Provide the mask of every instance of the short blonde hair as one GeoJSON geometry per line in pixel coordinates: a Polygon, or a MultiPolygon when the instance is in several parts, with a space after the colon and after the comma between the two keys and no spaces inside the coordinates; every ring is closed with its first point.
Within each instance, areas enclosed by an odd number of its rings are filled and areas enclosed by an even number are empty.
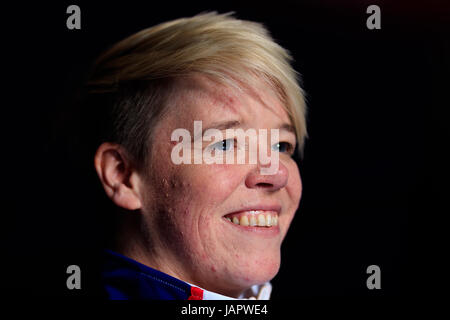
{"type": "Polygon", "coordinates": [[[207,75],[220,82],[240,88],[242,84],[251,84],[255,76],[266,81],[277,94],[295,127],[299,152],[303,150],[304,140],[307,135],[305,115],[306,107],[303,91],[299,85],[299,75],[291,66],[292,58],[289,52],[276,43],[262,24],[233,18],[232,13],[218,14],[214,12],[206,12],[187,18],[182,18],[160,24],[141,31],[117,43],[98,58],[87,84],[89,93],[98,97],[106,97],[112,111],[112,127],[114,139],[123,144],[138,159],[145,157],[147,143],[150,139],[152,127],[166,105],[173,79],[197,73],[207,75]],[[133,84],[141,88],[139,96],[132,91],[133,84]]]}

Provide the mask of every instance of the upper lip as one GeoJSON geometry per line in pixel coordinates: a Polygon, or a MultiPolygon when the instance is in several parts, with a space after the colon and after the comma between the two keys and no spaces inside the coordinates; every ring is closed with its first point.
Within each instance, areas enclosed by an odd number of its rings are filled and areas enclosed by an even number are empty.
{"type": "Polygon", "coordinates": [[[281,210],[281,205],[274,203],[259,203],[257,204],[252,205],[248,205],[241,207],[240,207],[226,214],[225,215],[237,213],[245,211],[259,211],[257,210],[264,211],[274,211],[278,213],[276,214],[280,214],[281,210]]]}

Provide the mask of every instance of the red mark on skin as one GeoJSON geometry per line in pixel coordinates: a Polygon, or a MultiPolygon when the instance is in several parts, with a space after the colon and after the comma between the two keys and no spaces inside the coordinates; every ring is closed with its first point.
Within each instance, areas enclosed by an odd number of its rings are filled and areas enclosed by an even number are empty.
{"type": "Polygon", "coordinates": [[[226,92],[222,91],[221,90],[221,95],[217,95],[213,97],[212,96],[212,101],[213,105],[222,105],[223,108],[227,109],[227,108],[231,110],[232,112],[236,113],[237,111],[235,107],[236,103],[236,99],[230,94],[226,92]]]}
{"type": "Polygon", "coordinates": [[[212,272],[216,272],[216,268],[213,266],[211,266],[211,270],[212,272]]]}
{"type": "Polygon", "coordinates": [[[235,99],[234,98],[230,96],[226,96],[224,100],[225,100],[225,104],[228,105],[233,105],[235,101],[235,99]]]}
{"type": "Polygon", "coordinates": [[[237,110],[235,104],[236,103],[235,99],[232,97],[229,96],[225,98],[225,107],[230,109],[232,112],[237,113],[237,110]]]}

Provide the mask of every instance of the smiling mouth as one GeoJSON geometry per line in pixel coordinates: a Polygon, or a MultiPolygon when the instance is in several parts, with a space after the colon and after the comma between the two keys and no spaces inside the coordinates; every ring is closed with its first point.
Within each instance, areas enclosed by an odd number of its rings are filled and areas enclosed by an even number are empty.
{"type": "Polygon", "coordinates": [[[254,210],[250,210],[248,211],[241,211],[243,212],[229,214],[224,216],[225,219],[232,223],[246,227],[263,227],[267,228],[274,227],[278,225],[278,211],[254,210]]]}

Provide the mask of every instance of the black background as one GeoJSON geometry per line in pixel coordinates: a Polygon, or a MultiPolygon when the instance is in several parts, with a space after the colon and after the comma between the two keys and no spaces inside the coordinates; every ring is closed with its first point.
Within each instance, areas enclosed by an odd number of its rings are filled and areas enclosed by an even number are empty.
{"type": "Polygon", "coordinates": [[[98,54],[117,41],[142,29],[167,20],[196,14],[202,11],[236,12],[236,17],[263,22],[278,42],[289,50],[296,60],[294,66],[302,75],[308,102],[308,138],[303,160],[299,162],[304,188],[301,204],[282,249],[282,268],[273,282],[273,299],[331,295],[357,296],[404,295],[414,286],[414,279],[409,276],[409,259],[415,248],[411,246],[408,225],[413,214],[427,212],[430,208],[427,198],[431,193],[431,174],[425,160],[433,155],[427,133],[446,122],[437,117],[431,125],[432,107],[444,109],[449,104],[442,93],[450,56],[448,6],[435,2],[414,3],[405,1],[323,1],[278,1],[271,3],[234,1],[208,2],[113,2],[63,1],[56,4],[20,3],[3,6],[3,101],[2,106],[3,164],[2,254],[1,287],[13,296],[94,297],[98,294],[96,284],[98,250],[102,247],[108,220],[105,198],[95,177],[91,155],[87,153],[80,138],[83,118],[72,105],[73,98],[92,61],[98,54]],[[66,287],[66,267],[71,264],[80,265],[82,272],[82,291],[69,291],[66,287]],[[66,9],[72,3],[81,7],[81,30],[68,30],[66,9]],[[368,30],[366,9],[372,3],[381,7],[381,30],[368,30]],[[368,290],[366,268],[373,263],[381,268],[381,290],[368,290]]]}

